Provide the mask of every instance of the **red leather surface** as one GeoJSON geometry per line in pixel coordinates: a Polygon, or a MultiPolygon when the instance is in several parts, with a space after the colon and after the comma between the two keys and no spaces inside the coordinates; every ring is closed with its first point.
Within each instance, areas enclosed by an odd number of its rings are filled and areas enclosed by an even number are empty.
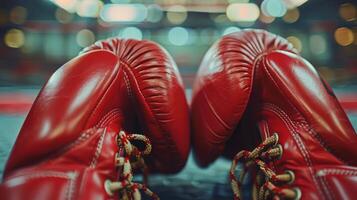
{"type": "Polygon", "coordinates": [[[276,49],[280,49],[294,52],[292,45],[286,42],[283,38],[273,35],[261,30],[254,30],[227,35],[213,45],[206,54],[201,64],[193,86],[193,94],[191,108],[193,136],[193,142],[196,157],[201,165],[206,165],[216,159],[216,157],[222,153],[226,142],[232,134],[238,123],[247,105],[251,91],[253,79],[253,75],[255,70],[254,65],[257,57],[263,54],[276,49]]]}
{"type": "Polygon", "coordinates": [[[109,90],[112,94],[104,96],[114,79],[118,79],[115,83],[123,81],[118,78],[119,70],[118,59],[111,53],[107,51],[94,51],[78,57],[68,62],[53,74],[41,91],[34,103],[22,127],[6,166],[5,177],[7,173],[15,168],[39,162],[45,156],[53,153],[64,147],[78,138],[82,131],[95,125],[95,123],[90,123],[90,119],[93,118],[98,122],[106,113],[118,107],[119,103],[114,102],[109,105],[104,109],[94,111],[100,102],[106,98],[114,98],[119,101],[119,95],[113,95],[115,90],[109,90]]]}
{"type": "MultiPolygon", "coordinates": [[[[284,39],[262,31],[251,30],[232,34],[224,37],[208,52],[194,86],[194,94],[192,107],[193,141],[197,159],[201,165],[206,166],[218,156],[223,154],[232,157],[239,151],[243,149],[251,150],[268,137],[278,132],[279,142],[283,148],[282,158],[269,165],[278,174],[291,169],[295,174],[295,181],[288,188],[298,187],[302,192],[302,199],[330,199],[330,194],[326,193],[317,175],[322,168],[348,168],[357,169],[351,166],[357,165],[357,136],[351,124],[329,86],[321,78],[310,64],[295,53],[284,39]],[[232,52],[237,52],[234,57],[227,49],[234,49],[233,46],[237,47],[232,52]],[[212,67],[207,67],[206,61],[211,62],[212,67]],[[269,38],[273,42],[261,43],[269,38]]],[[[345,174],[345,177],[333,177],[329,183],[336,189],[332,192],[336,199],[345,199],[340,194],[349,194],[357,188],[357,182],[355,174],[345,174]],[[337,188],[346,186],[349,192],[343,192],[337,188]]]]}
{"type": "Polygon", "coordinates": [[[134,40],[126,40],[113,39],[105,41],[100,41],[84,50],[85,51],[100,49],[108,50],[112,52],[119,58],[120,62],[123,66],[124,75],[128,84],[131,101],[135,101],[129,112],[136,112],[136,126],[129,128],[135,130],[138,125],[149,138],[153,145],[153,159],[151,163],[153,169],[157,169],[162,172],[175,172],[183,167],[188,156],[190,146],[189,123],[189,113],[182,82],[177,66],[170,55],[163,48],[158,45],[148,41],[138,42],[134,40]]]}
{"type": "Polygon", "coordinates": [[[117,110],[125,117],[124,128],[139,133],[145,133],[153,143],[153,155],[151,164],[153,169],[165,172],[173,172],[182,168],[186,161],[189,149],[188,110],[180,77],[176,66],[169,55],[160,47],[153,43],[146,41],[125,40],[114,39],[100,42],[90,49],[99,49],[98,45],[114,45],[113,49],[93,50],[78,57],[67,63],[54,74],[40,93],[25,121],[6,167],[7,172],[15,167],[37,162],[41,156],[54,152],[77,138],[81,131],[94,126],[110,111],[117,110]],[[167,162],[171,162],[171,166],[163,165],[167,162]]]}
{"type": "Polygon", "coordinates": [[[115,152],[118,150],[115,138],[118,133],[104,129],[93,129],[82,133],[80,137],[74,141],[55,158],[49,159],[35,166],[26,167],[20,170],[16,170],[6,175],[2,185],[0,185],[0,192],[5,200],[16,199],[99,199],[113,199],[105,192],[104,183],[107,179],[113,180],[117,177],[114,160],[115,152]]]}
{"type": "Polygon", "coordinates": [[[145,134],[151,141],[153,147],[151,155],[147,160],[150,170],[166,173],[176,172],[184,166],[189,152],[189,130],[188,109],[181,80],[175,64],[165,50],[153,43],[146,41],[124,40],[113,38],[108,40],[99,42],[89,48],[81,55],[73,59],[57,70],[42,89],[34,103],[23,125],[6,166],[3,183],[0,187],[1,194],[5,194],[5,199],[31,198],[36,199],[106,199],[110,198],[104,190],[104,181],[108,179],[115,181],[118,175],[115,166],[115,154],[118,150],[115,138],[120,129],[129,133],[145,134]],[[107,45],[113,48],[103,48],[107,45]]]}
{"type": "Polygon", "coordinates": [[[317,169],[317,173],[316,175],[318,178],[320,186],[322,187],[324,192],[330,196],[330,199],[354,199],[356,195],[356,191],[357,187],[356,185],[357,181],[357,169],[354,167],[326,167],[322,166],[321,168],[317,169]]]}

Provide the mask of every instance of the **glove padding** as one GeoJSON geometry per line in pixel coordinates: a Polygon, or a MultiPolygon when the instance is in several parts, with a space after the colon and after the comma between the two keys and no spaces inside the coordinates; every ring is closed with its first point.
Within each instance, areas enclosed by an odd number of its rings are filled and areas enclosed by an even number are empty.
{"type": "Polygon", "coordinates": [[[242,177],[247,173],[247,169],[259,170],[250,174],[254,178],[259,177],[252,187],[256,187],[254,191],[260,191],[259,195],[269,197],[315,199],[328,198],[333,196],[337,199],[342,199],[344,194],[351,194],[356,188],[357,169],[353,166],[357,165],[357,136],[351,124],[328,84],[321,78],[312,65],[298,55],[295,49],[285,39],[262,30],[246,30],[225,36],[213,45],[207,53],[203,60],[193,87],[192,113],[193,143],[195,155],[199,164],[205,167],[219,156],[224,155],[234,159],[230,176],[232,180],[232,186],[236,199],[242,198],[239,191],[243,183],[235,178],[234,170],[238,161],[244,163],[242,177]],[[277,175],[284,175],[284,181],[277,175]],[[326,189],[327,183],[332,189],[326,189]],[[265,180],[262,185],[258,180],[265,180]]]}
{"type": "MultiPolygon", "coordinates": [[[[146,159],[149,170],[166,173],[176,172],[184,166],[189,152],[189,141],[188,108],[181,79],[176,66],[172,59],[164,49],[155,43],[147,41],[126,40],[112,38],[104,41],[100,41],[89,47],[80,55],[67,63],[55,72],[40,92],[31,109],[23,125],[6,166],[3,183],[0,187],[1,193],[5,195],[8,199],[28,196],[35,199],[64,199],[70,197],[74,199],[102,199],[111,198],[104,186],[106,180],[116,181],[122,174],[117,172],[117,166],[123,166],[126,162],[115,160],[126,155],[122,145],[127,142],[117,141],[119,132],[124,131],[130,139],[131,133],[143,134],[151,141],[152,152],[146,159]]],[[[140,152],[144,146],[141,142],[134,142],[140,152]]]]}

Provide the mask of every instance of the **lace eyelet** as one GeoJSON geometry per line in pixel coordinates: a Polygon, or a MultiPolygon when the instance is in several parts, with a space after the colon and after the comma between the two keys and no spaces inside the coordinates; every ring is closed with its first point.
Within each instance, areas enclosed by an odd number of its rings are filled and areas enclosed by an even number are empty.
{"type": "Polygon", "coordinates": [[[295,181],[295,176],[294,172],[290,170],[286,170],[285,173],[289,174],[291,176],[291,180],[288,182],[286,183],[290,185],[295,181]]]}
{"type": "Polygon", "coordinates": [[[292,189],[295,191],[296,195],[297,196],[293,199],[295,200],[300,200],[302,195],[301,190],[298,188],[296,187],[292,189]]]}
{"type": "Polygon", "coordinates": [[[277,160],[280,160],[282,158],[283,152],[283,148],[281,144],[277,144],[277,146],[279,149],[280,153],[278,157],[277,156],[277,160]]]}
{"type": "Polygon", "coordinates": [[[109,179],[107,179],[104,184],[105,191],[106,191],[109,196],[113,196],[114,195],[111,190],[110,188],[111,182],[109,179]]]}
{"type": "Polygon", "coordinates": [[[272,145],[274,146],[278,145],[279,137],[278,133],[274,132],[272,136],[275,138],[275,143],[272,145]]]}

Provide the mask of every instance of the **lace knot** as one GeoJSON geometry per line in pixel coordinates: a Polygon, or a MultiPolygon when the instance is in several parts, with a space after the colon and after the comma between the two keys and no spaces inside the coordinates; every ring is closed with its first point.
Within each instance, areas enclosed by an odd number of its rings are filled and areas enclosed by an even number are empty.
{"type": "Polygon", "coordinates": [[[257,184],[253,187],[259,187],[253,190],[255,196],[259,199],[278,199],[282,198],[291,199],[298,199],[302,196],[300,190],[296,188],[292,189],[282,188],[275,185],[276,184],[289,184],[293,182],[295,178],[293,171],[287,171],[283,174],[277,174],[268,166],[267,162],[269,162],[272,160],[281,158],[283,152],[283,148],[278,142],[278,134],[275,133],[273,136],[269,137],[265,140],[252,151],[243,150],[237,153],[232,162],[232,163],[229,175],[234,196],[234,199],[241,200],[241,189],[243,180],[245,176],[245,169],[251,166],[256,166],[258,170],[257,177],[257,184]],[[244,164],[244,168],[240,174],[238,179],[235,175],[235,170],[239,162],[241,162],[244,164]]]}
{"type": "Polygon", "coordinates": [[[150,141],[146,136],[137,134],[127,134],[123,131],[120,131],[117,138],[117,144],[119,149],[115,156],[115,164],[119,171],[120,176],[118,181],[113,182],[108,179],[105,183],[105,187],[108,194],[113,195],[114,192],[119,192],[120,199],[130,199],[137,200],[141,199],[140,191],[144,192],[147,195],[153,199],[159,199],[159,197],[149,189],[146,187],[147,181],[147,167],[143,158],[143,156],[150,154],[152,148],[150,141]],[[133,169],[139,169],[139,168],[143,171],[144,183],[133,183],[133,169]],[[132,144],[132,141],[141,142],[144,146],[143,150],[139,150],[136,146],[132,144]]]}

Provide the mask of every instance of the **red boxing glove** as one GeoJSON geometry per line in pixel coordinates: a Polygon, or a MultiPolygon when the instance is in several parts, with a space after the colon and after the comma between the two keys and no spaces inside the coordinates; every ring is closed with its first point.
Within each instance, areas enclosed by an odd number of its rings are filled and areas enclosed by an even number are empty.
{"type": "Polygon", "coordinates": [[[222,154],[233,158],[233,162],[230,175],[235,199],[243,199],[241,187],[252,189],[252,194],[247,190],[243,191],[250,198],[276,199],[280,198],[323,199],[342,199],[355,197],[357,186],[357,152],[357,136],[352,126],[328,84],[324,81],[310,64],[298,55],[291,45],[285,39],[261,30],[247,30],[225,36],[217,42],[213,46],[207,53],[202,63],[193,88],[192,114],[193,142],[196,157],[201,166],[206,166],[222,154]],[[238,181],[234,174],[237,163],[241,163],[243,167],[238,181]],[[253,183],[249,185],[248,177],[249,173],[253,183]]]}
{"type": "Polygon", "coordinates": [[[189,139],[188,108],[182,83],[176,65],[166,51],[155,43],[147,41],[112,39],[101,41],[86,49],[84,53],[70,61],[57,70],[42,89],[31,109],[22,127],[7,164],[3,182],[0,187],[1,199],[111,199],[122,198],[139,199],[139,189],[155,198],[154,194],[143,185],[132,182],[132,168],[145,167],[145,162],[151,171],[170,173],[179,171],[185,164],[189,151],[189,139]]]}

